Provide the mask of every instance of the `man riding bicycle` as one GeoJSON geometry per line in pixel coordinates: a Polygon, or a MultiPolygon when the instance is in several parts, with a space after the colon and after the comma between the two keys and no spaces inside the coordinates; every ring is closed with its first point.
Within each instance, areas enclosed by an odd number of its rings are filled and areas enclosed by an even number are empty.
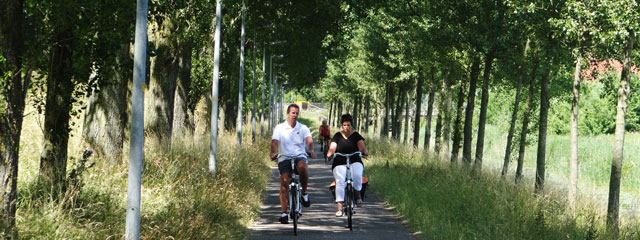
{"type": "MultiPolygon", "coordinates": [[[[300,177],[300,181],[302,186],[302,205],[306,207],[310,207],[310,201],[307,192],[307,186],[309,177],[307,167],[308,160],[306,155],[305,146],[312,158],[317,157],[313,151],[313,142],[311,133],[308,127],[301,123],[297,122],[300,108],[297,104],[290,104],[287,109],[287,120],[274,128],[270,150],[270,156],[272,159],[277,157],[277,149],[283,155],[295,156],[295,167],[297,172],[300,177]]],[[[289,217],[287,213],[288,190],[287,186],[291,177],[292,169],[290,159],[284,159],[282,158],[278,160],[278,167],[280,174],[280,180],[281,184],[279,197],[282,210],[282,214],[278,220],[283,224],[287,224],[289,217]]]]}
{"type": "MultiPolygon", "coordinates": [[[[330,136],[330,129],[328,125],[327,124],[327,120],[322,120],[322,124],[319,128],[319,132],[318,130],[319,136],[320,144],[325,143],[324,146],[326,148],[329,146],[330,136]]],[[[326,150],[326,149],[323,149],[323,151],[326,150]]]]}

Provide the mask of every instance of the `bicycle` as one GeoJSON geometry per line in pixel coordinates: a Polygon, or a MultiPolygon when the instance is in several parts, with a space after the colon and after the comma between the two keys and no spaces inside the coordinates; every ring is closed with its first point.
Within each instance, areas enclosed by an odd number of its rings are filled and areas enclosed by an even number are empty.
{"type": "Polygon", "coordinates": [[[298,218],[302,215],[301,198],[301,193],[302,189],[298,177],[297,170],[295,167],[295,158],[298,156],[288,155],[284,155],[278,154],[275,159],[282,158],[290,160],[292,169],[291,177],[289,185],[288,211],[289,218],[293,220],[293,232],[297,237],[297,228],[298,218]]]}
{"type": "Polygon", "coordinates": [[[323,138],[323,139],[319,140],[321,141],[321,150],[323,153],[323,157],[326,165],[329,161],[327,154],[329,146],[327,144],[327,140],[323,138]]]}
{"type": "Polygon", "coordinates": [[[348,227],[352,232],[352,216],[355,212],[355,207],[356,203],[355,196],[355,191],[353,187],[353,183],[351,175],[351,166],[350,157],[355,155],[362,156],[362,152],[356,152],[349,154],[336,153],[333,154],[336,156],[342,156],[346,158],[346,178],[345,180],[346,184],[345,191],[345,195],[343,207],[343,211],[347,216],[348,227]]]}

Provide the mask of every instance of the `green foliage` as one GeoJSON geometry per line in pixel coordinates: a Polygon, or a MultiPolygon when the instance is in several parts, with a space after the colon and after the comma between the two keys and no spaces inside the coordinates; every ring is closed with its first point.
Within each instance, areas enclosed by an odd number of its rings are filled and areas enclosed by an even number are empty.
{"type": "Polygon", "coordinates": [[[32,78],[31,101],[39,113],[44,112],[45,97],[48,72],[51,67],[60,67],[62,63],[70,62],[68,71],[74,86],[71,90],[72,102],[73,107],[70,114],[78,118],[84,107],[84,97],[99,85],[109,85],[112,81],[105,72],[110,71],[110,68],[128,67],[130,66],[120,66],[115,57],[117,51],[129,46],[133,38],[133,26],[135,22],[135,2],[120,0],[113,1],[70,1],[63,4],[53,1],[26,1],[25,6],[25,38],[26,52],[23,58],[25,67],[38,73],[32,78]],[[68,48],[72,51],[70,59],[50,60],[53,47],[61,45],[68,48]],[[58,41],[57,36],[65,33],[67,37],[64,41],[58,41]]]}
{"type": "Polygon", "coordinates": [[[570,122],[571,106],[570,102],[567,102],[565,97],[565,99],[552,99],[550,105],[548,123],[548,131],[553,134],[560,135],[564,135],[570,133],[570,122]]]}
{"type": "MultiPolygon", "coordinates": [[[[585,84],[582,89],[581,96],[578,128],[580,134],[595,135],[606,133],[613,133],[615,128],[615,121],[617,97],[613,98],[609,93],[609,91],[602,82],[595,82],[593,83],[585,84]]],[[[567,119],[566,126],[569,123],[567,119]]]]}
{"type": "MultiPolygon", "coordinates": [[[[581,89],[578,129],[581,135],[588,135],[611,134],[615,131],[615,121],[617,102],[617,89],[620,82],[620,75],[614,71],[610,71],[601,75],[601,77],[595,81],[584,83],[581,89]]],[[[558,99],[552,99],[549,121],[549,128],[552,133],[560,135],[568,134],[570,130],[571,99],[565,97],[558,99]]],[[[632,90],[628,102],[626,131],[636,132],[640,130],[640,121],[638,117],[640,113],[640,97],[632,90]]],[[[637,75],[633,73],[631,84],[632,89],[637,89],[640,87],[637,75]]]]}

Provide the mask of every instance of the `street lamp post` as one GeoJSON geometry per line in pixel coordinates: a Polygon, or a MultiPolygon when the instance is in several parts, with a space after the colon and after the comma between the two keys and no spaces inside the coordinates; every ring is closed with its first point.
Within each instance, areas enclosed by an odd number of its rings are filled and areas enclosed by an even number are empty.
{"type": "Polygon", "coordinates": [[[241,36],[240,69],[239,83],[238,104],[237,125],[236,130],[237,128],[237,136],[238,146],[242,146],[242,132],[243,118],[242,113],[243,109],[242,108],[244,85],[243,86],[244,80],[244,57],[245,49],[244,45],[245,33],[245,11],[244,0],[243,0],[242,5],[242,19],[241,36]]]}
{"type": "Polygon", "coordinates": [[[252,142],[255,142],[256,132],[256,77],[257,79],[256,72],[256,68],[257,58],[256,53],[257,55],[256,42],[257,35],[254,31],[254,36],[253,55],[254,59],[253,70],[252,91],[252,98],[253,102],[252,107],[252,115],[251,119],[252,125],[252,142]]]}
{"type": "Polygon", "coordinates": [[[144,152],[144,128],[144,94],[143,85],[145,80],[147,36],[148,0],[138,0],[136,12],[134,56],[132,94],[131,102],[132,108],[132,116],[130,132],[130,149],[127,191],[125,229],[125,238],[128,240],[139,239],[140,227],[140,214],[142,163],[144,152]]]}
{"type": "Polygon", "coordinates": [[[261,124],[260,122],[261,128],[261,137],[264,137],[264,123],[265,101],[265,97],[266,79],[266,75],[265,68],[266,62],[266,46],[263,46],[263,62],[262,60],[263,66],[262,64],[263,80],[262,95],[261,97],[262,101],[261,120],[260,118],[261,124]]]}
{"type": "Polygon", "coordinates": [[[277,93],[275,90],[275,85],[273,79],[273,58],[277,58],[279,59],[285,56],[283,55],[274,55],[276,56],[271,55],[269,60],[270,64],[270,68],[269,73],[270,71],[270,75],[269,106],[269,129],[273,129],[271,128],[276,126],[275,122],[274,111],[275,106],[274,101],[275,103],[275,97],[273,96],[277,93]]]}

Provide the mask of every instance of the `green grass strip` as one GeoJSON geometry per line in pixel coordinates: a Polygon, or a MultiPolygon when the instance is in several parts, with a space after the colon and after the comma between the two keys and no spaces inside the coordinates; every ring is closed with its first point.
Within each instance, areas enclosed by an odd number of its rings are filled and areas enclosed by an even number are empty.
{"type": "MultiPolygon", "coordinates": [[[[419,150],[399,144],[377,139],[369,139],[366,144],[372,156],[365,162],[365,174],[369,179],[371,189],[399,214],[410,230],[417,233],[422,239],[609,239],[604,227],[604,213],[588,207],[590,203],[586,202],[578,203],[581,207],[574,215],[568,211],[564,199],[552,190],[547,191],[541,196],[535,196],[531,186],[517,185],[511,182],[501,181],[498,174],[487,170],[479,175],[461,163],[452,164],[447,161],[435,161],[436,157],[424,154],[419,150]]],[[[638,239],[638,223],[626,223],[621,233],[624,239],[638,239]]]]}

